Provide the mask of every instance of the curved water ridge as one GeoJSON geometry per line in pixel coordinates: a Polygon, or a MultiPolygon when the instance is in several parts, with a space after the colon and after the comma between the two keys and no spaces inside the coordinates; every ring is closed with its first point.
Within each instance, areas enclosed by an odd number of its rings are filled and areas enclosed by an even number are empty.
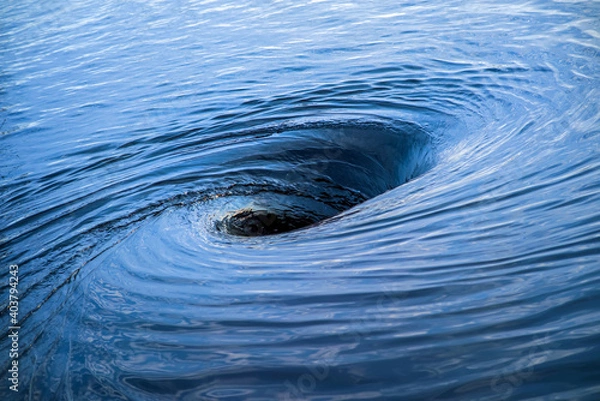
{"type": "Polygon", "coordinates": [[[195,2],[83,2],[8,2],[0,18],[0,239],[1,280],[0,399],[165,400],[592,400],[599,399],[600,289],[600,139],[598,3],[589,1],[475,2],[318,1],[304,2],[195,2]],[[13,377],[11,318],[18,322],[18,394],[5,385],[13,377]],[[11,314],[10,291],[18,290],[18,313],[11,314]]]}

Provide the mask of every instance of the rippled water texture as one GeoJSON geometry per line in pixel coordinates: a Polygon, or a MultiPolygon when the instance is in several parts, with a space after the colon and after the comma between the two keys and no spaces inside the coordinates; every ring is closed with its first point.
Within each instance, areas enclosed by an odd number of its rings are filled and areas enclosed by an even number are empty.
{"type": "Polygon", "coordinates": [[[90,2],[7,0],[0,10],[0,150],[1,370],[0,400],[600,400],[600,3],[596,1],[467,2],[319,1],[90,2]],[[18,358],[10,357],[9,265],[18,265],[18,358]],[[9,390],[12,361],[18,360],[19,393],[9,390]]]}

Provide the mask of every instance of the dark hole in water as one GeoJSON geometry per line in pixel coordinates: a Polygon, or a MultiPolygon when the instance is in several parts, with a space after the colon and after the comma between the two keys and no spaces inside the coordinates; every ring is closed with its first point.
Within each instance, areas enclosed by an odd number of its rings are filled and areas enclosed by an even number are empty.
{"type": "Polygon", "coordinates": [[[227,210],[225,214],[216,224],[217,229],[234,235],[247,236],[258,236],[284,233],[313,225],[402,184],[425,172],[432,164],[432,138],[420,125],[404,122],[391,124],[386,122],[347,121],[343,122],[315,123],[286,127],[282,132],[275,132],[245,147],[236,147],[234,158],[226,163],[231,171],[235,171],[241,181],[257,188],[257,182],[265,182],[264,188],[239,195],[233,210],[227,210]]]}
{"type": "Polygon", "coordinates": [[[269,235],[286,232],[305,227],[315,223],[318,221],[307,216],[297,216],[292,213],[278,213],[268,210],[242,209],[224,218],[224,223],[230,233],[238,235],[249,236],[269,235]]]}

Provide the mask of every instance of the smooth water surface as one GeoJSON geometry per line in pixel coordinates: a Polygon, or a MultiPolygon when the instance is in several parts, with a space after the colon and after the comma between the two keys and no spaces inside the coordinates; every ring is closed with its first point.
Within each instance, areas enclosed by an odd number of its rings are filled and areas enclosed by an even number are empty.
{"type": "Polygon", "coordinates": [[[0,149],[1,372],[0,400],[599,400],[600,394],[600,3],[596,1],[251,1],[7,1],[0,8],[0,149]],[[10,265],[18,265],[18,359],[10,353],[10,265]],[[12,361],[18,360],[19,393],[10,390],[12,361]]]}

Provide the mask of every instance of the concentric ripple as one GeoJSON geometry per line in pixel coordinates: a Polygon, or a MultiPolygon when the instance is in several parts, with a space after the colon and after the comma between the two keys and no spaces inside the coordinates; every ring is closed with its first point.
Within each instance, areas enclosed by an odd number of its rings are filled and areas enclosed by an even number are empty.
{"type": "Polygon", "coordinates": [[[340,1],[235,1],[121,2],[7,0],[0,13],[0,219],[0,327],[0,400],[195,400],[212,401],[471,400],[486,401],[599,400],[600,396],[600,81],[600,3],[591,1],[340,1]],[[18,322],[18,359],[11,351],[13,318],[18,322]],[[19,393],[9,388],[16,372],[9,372],[18,360],[19,393]]]}

